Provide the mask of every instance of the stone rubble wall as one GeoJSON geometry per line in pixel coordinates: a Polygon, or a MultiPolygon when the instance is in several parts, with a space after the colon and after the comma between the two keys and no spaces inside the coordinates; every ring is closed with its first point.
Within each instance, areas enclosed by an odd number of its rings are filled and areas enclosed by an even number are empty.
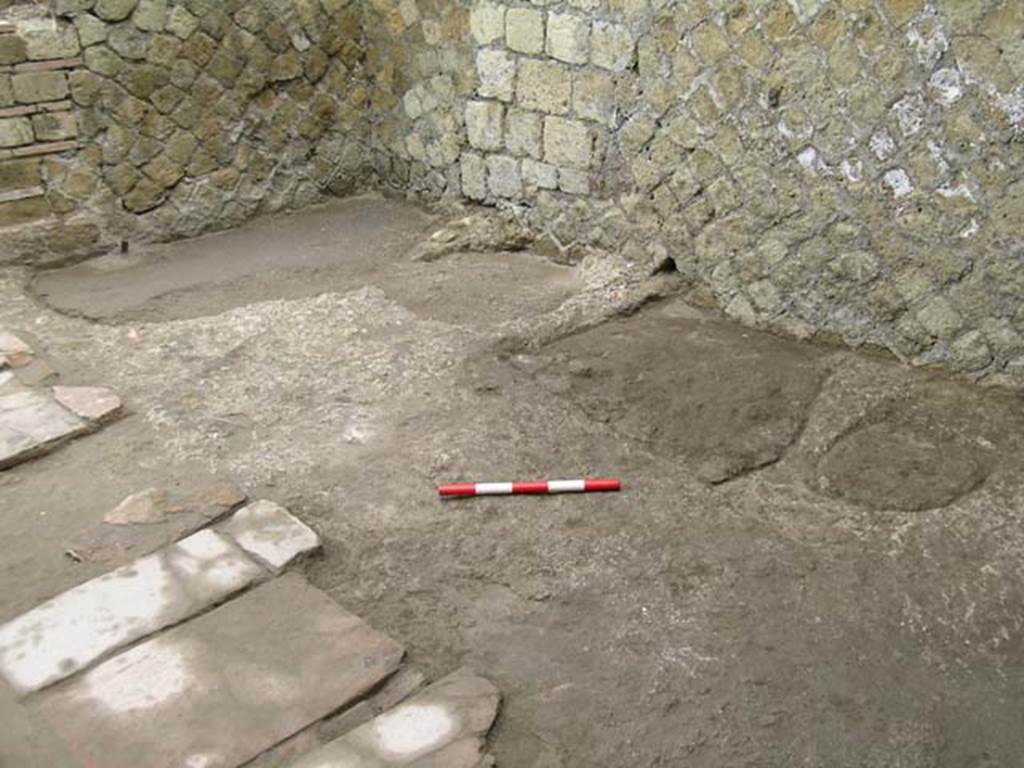
{"type": "Polygon", "coordinates": [[[94,251],[119,237],[180,237],[371,184],[430,200],[466,201],[512,208],[572,257],[594,248],[616,253],[637,272],[675,268],[705,297],[744,324],[887,350],[916,365],[937,364],[991,383],[1024,383],[1024,8],[1019,0],[229,0],[53,0],[52,27],[20,21],[21,3],[7,10],[19,32],[0,36],[0,109],[14,109],[1,122],[0,222],[16,226],[4,259],[40,259],[40,254],[94,251]],[[35,147],[77,140],[76,149],[37,157],[35,147]],[[19,96],[13,84],[27,75],[46,93],[19,96]]]}
{"type": "Polygon", "coordinates": [[[372,0],[367,40],[369,60],[389,69],[374,85],[376,163],[384,182],[431,198],[451,197],[518,208],[567,249],[613,249],[638,269],[674,266],[733,318],[752,326],[882,348],[916,364],[941,364],[972,377],[1005,384],[1024,382],[1024,5],[1015,0],[482,0],[463,2],[372,0]]]}
{"type": "Polygon", "coordinates": [[[87,255],[124,239],[165,239],[195,235],[207,229],[234,225],[253,215],[318,202],[325,194],[350,192],[365,183],[369,170],[361,4],[349,0],[56,0],[50,3],[10,8],[6,33],[0,35],[0,229],[7,234],[0,262],[87,255]]]}

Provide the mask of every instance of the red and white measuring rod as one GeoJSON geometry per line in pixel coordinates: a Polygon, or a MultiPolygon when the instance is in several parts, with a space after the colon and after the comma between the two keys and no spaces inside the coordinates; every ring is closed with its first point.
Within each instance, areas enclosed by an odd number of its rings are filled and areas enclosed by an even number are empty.
{"type": "Polygon", "coordinates": [[[568,480],[525,482],[466,483],[441,485],[438,493],[443,497],[458,497],[500,495],[580,493],[587,492],[608,492],[621,490],[621,482],[617,479],[582,479],[578,480],[568,480]]]}

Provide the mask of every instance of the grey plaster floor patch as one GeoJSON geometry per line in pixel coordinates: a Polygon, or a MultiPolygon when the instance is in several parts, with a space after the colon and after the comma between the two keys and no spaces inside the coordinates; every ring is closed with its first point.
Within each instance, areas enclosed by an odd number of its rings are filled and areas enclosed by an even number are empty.
{"type": "Polygon", "coordinates": [[[20,694],[31,692],[69,676],[105,654],[192,615],[238,591],[262,576],[265,572],[222,536],[211,531],[202,531],[156,553],[71,589],[0,627],[0,673],[20,694]]]}
{"type": "Polygon", "coordinates": [[[0,470],[44,452],[60,441],[85,433],[89,428],[87,423],[62,407],[43,392],[21,391],[0,397],[0,470]]]}
{"type": "Polygon", "coordinates": [[[282,507],[270,501],[259,500],[237,511],[221,529],[233,538],[241,548],[277,573],[298,557],[318,549],[321,543],[317,534],[282,507]]]}
{"type": "Polygon", "coordinates": [[[80,763],[108,768],[178,768],[199,766],[233,768],[366,693],[396,669],[404,652],[398,644],[346,611],[298,576],[284,575],[211,612],[118,655],[63,686],[44,692],[30,702],[29,709],[45,718],[80,763]]]}
{"type": "Polygon", "coordinates": [[[435,766],[449,768],[473,768],[480,764],[485,736],[496,718],[500,697],[498,691],[489,681],[464,670],[459,670],[431,686],[409,701],[385,713],[293,764],[291,768],[385,768],[389,766],[435,766]]]}

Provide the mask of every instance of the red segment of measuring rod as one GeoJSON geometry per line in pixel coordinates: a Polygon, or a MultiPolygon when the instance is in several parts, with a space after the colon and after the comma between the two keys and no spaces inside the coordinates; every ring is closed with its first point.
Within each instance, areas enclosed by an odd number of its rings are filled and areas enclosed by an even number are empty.
{"type": "Polygon", "coordinates": [[[590,492],[621,491],[621,481],[617,479],[595,479],[585,481],[585,491],[590,492]]]}
{"type": "Polygon", "coordinates": [[[444,485],[439,488],[439,492],[441,496],[472,496],[476,495],[476,487],[474,483],[463,483],[457,484],[444,485]]]}
{"type": "Polygon", "coordinates": [[[512,485],[512,494],[545,494],[549,493],[549,485],[547,481],[538,481],[536,482],[514,482],[512,485]]]}

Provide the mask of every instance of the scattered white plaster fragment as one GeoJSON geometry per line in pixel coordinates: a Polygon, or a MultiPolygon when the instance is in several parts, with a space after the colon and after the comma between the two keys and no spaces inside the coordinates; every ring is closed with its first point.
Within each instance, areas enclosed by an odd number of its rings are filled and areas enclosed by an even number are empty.
{"type": "Polygon", "coordinates": [[[798,154],[797,158],[799,163],[807,170],[812,172],[816,172],[819,159],[817,151],[814,147],[807,147],[798,154]]]}
{"type": "Polygon", "coordinates": [[[851,160],[847,159],[842,161],[840,168],[845,177],[850,181],[854,183],[860,182],[863,177],[863,167],[861,161],[858,159],[851,160]]]}
{"type": "Polygon", "coordinates": [[[929,80],[929,85],[937,101],[944,106],[950,106],[958,101],[963,96],[963,88],[961,75],[959,69],[955,67],[947,67],[936,70],[929,80]]]}
{"type": "Polygon", "coordinates": [[[932,11],[916,21],[908,30],[906,36],[909,43],[914,50],[919,63],[928,68],[932,68],[949,48],[949,39],[936,13],[932,11]]]}
{"type": "Polygon", "coordinates": [[[894,104],[892,110],[896,116],[902,134],[906,137],[912,136],[920,131],[924,124],[924,98],[919,94],[910,94],[894,104]]]}
{"type": "Polygon", "coordinates": [[[981,229],[976,219],[972,218],[969,224],[959,234],[960,237],[965,239],[973,236],[981,229]]]}
{"type": "Polygon", "coordinates": [[[976,198],[967,185],[962,183],[954,187],[947,185],[940,187],[937,191],[941,196],[948,199],[953,199],[955,198],[966,199],[976,203],[976,198]]]}
{"type": "Polygon", "coordinates": [[[913,192],[914,188],[906,171],[900,168],[896,168],[885,173],[884,178],[885,184],[891,188],[896,198],[900,198],[913,192]]]}
{"type": "Polygon", "coordinates": [[[895,142],[887,130],[883,128],[874,134],[871,138],[869,144],[872,151],[879,160],[886,160],[892,155],[896,147],[895,142]]]}

